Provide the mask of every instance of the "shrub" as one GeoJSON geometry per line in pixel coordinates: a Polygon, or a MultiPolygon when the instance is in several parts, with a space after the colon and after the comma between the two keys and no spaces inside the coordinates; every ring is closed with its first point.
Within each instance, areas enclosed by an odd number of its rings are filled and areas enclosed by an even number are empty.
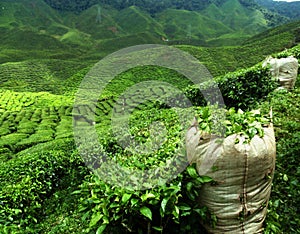
{"type": "Polygon", "coordinates": [[[73,136],[73,130],[72,121],[72,117],[68,116],[64,116],[62,117],[60,122],[56,128],[56,132],[55,135],[56,139],[60,138],[64,138],[68,137],[73,136]]]}
{"type": "Polygon", "coordinates": [[[28,136],[27,134],[21,133],[12,133],[1,137],[0,140],[0,147],[2,146],[10,148],[13,151],[17,150],[17,148],[16,144],[23,139],[27,138],[28,136]]]}
{"type": "Polygon", "coordinates": [[[0,136],[2,136],[7,135],[11,133],[10,126],[10,125],[7,121],[5,124],[5,122],[1,125],[0,130],[0,136]]]}
{"type": "MultiPolygon", "coordinates": [[[[270,73],[268,68],[262,68],[261,64],[257,65],[247,69],[243,69],[236,72],[226,74],[226,75],[215,78],[216,84],[220,90],[224,100],[226,106],[231,107],[240,108],[245,110],[249,110],[255,103],[264,98],[271,92],[278,87],[277,81],[271,77],[270,73]]],[[[206,82],[199,87],[191,86],[186,89],[186,95],[191,101],[194,105],[202,105],[202,106],[207,104],[200,90],[207,94],[211,96],[211,100],[213,100],[213,97],[217,95],[216,90],[217,87],[210,82],[206,82]]]]}
{"type": "Polygon", "coordinates": [[[275,133],[277,144],[277,150],[276,167],[273,185],[266,223],[266,233],[299,233],[300,231],[299,207],[300,199],[299,193],[300,189],[300,182],[299,184],[300,172],[299,168],[300,162],[299,158],[300,146],[300,124],[299,120],[300,106],[300,90],[299,87],[290,92],[283,90],[274,92],[269,95],[267,101],[258,106],[265,112],[267,112],[271,106],[273,109],[275,133]]]}
{"type": "Polygon", "coordinates": [[[300,45],[296,46],[288,50],[286,50],[275,55],[273,55],[277,58],[285,58],[289,56],[293,56],[299,60],[300,58],[300,46],[298,46],[300,45]]]}
{"type": "Polygon", "coordinates": [[[78,170],[78,167],[83,165],[80,157],[76,154],[74,144],[72,140],[64,140],[46,144],[47,145],[41,144],[36,147],[18,154],[18,155],[9,161],[0,165],[0,184],[1,188],[0,195],[0,202],[1,206],[0,215],[0,224],[8,226],[13,224],[25,227],[38,221],[40,213],[42,210],[43,201],[53,193],[60,186],[62,186],[61,182],[62,178],[74,171],[78,170]]]}
{"type": "Polygon", "coordinates": [[[133,191],[109,185],[102,181],[96,176],[90,176],[86,182],[81,185],[80,190],[74,192],[74,194],[80,194],[82,201],[80,211],[83,212],[83,220],[89,220],[89,227],[86,232],[94,230],[101,234],[105,230],[115,233],[128,232],[132,232],[145,233],[150,230],[155,231],[164,232],[169,230],[173,233],[198,233],[201,228],[198,220],[203,219],[209,222],[210,216],[206,208],[200,207],[196,201],[199,188],[204,183],[212,182],[211,178],[203,177],[199,177],[194,167],[190,166],[185,173],[181,174],[169,184],[145,191],[133,191]]]}
{"type": "Polygon", "coordinates": [[[24,120],[22,121],[21,121],[17,127],[18,132],[21,133],[31,134],[34,133],[37,126],[38,125],[34,122],[28,120],[24,120]]]}
{"type": "MultiPolygon", "coordinates": [[[[84,222],[89,221],[89,227],[85,232],[94,231],[101,233],[105,231],[116,233],[126,232],[147,233],[147,230],[169,233],[198,233],[203,230],[200,224],[200,220],[213,225],[216,221],[216,217],[205,208],[200,206],[197,200],[200,188],[205,183],[214,183],[211,178],[198,175],[194,165],[190,165],[185,170],[167,184],[161,183],[157,187],[144,190],[125,189],[120,185],[111,185],[100,179],[96,175],[88,176],[87,180],[81,185],[80,190],[73,192],[81,196],[81,210],[84,222]]],[[[172,110],[157,110],[153,109],[134,112],[130,119],[131,133],[139,143],[146,143],[150,136],[148,125],[156,121],[162,121],[167,129],[168,139],[159,150],[148,154],[140,154],[132,152],[128,149],[123,150],[111,136],[109,130],[105,129],[99,132],[100,138],[107,153],[119,165],[136,170],[145,170],[155,167],[162,167],[174,154],[179,147],[180,137],[180,128],[178,120],[172,110]]],[[[220,110],[226,116],[225,136],[237,133],[250,140],[255,135],[263,136],[263,123],[268,124],[269,120],[257,111],[245,112],[232,110],[220,110]]],[[[210,132],[214,130],[214,120],[209,107],[195,109],[198,122],[198,129],[203,131],[210,132]]],[[[99,170],[106,175],[110,175],[110,179],[118,177],[119,173],[124,176],[118,169],[112,167],[104,161],[99,170]]],[[[141,181],[145,182],[144,178],[136,178],[132,175],[126,180],[132,180],[133,184],[141,181]]],[[[167,174],[176,164],[167,165],[163,173],[167,174]]],[[[163,174],[157,176],[163,178],[163,174]]],[[[187,112],[179,109],[178,111],[187,112]]],[[[124,137],[128,139],[129,135],[124,137]]]]}
{"type": "Polygon", "coordinates": [[[35,139],[35,142],[44,142],[51,141],[53,139],[54,135],[55,132],[51,129],[47,130],[39,130],[34,134],[29,137],[29,139],[34,141],[35,139]]]}
{"type": "Polygon", "coordinates": [[[11,159],[12,155],[12,153],[10,149],[6,148],[1,148],[0,146],[0,162],[5,162],[11,159]]]}
{"type": "Polygon", "coordinates": [[[37,130],[51,130],[56,128],[57,124],[55,121],[56,120],[51,119],[48,119],[47,117],[43,119],[39,125],[38,123],[37,130]]]}

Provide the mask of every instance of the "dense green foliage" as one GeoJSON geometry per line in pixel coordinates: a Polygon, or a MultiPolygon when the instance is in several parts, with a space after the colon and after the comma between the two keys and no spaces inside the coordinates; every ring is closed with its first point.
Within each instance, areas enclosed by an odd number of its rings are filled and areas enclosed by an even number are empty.
{"type": "MultiPolygon", "coordinates": [[[[269,204],[269,214],[266,223],[266,233],[300,233],[299,205],[299,193],[300,189],[299,180],[299,168],[300,162],[298,156],[300,152],[300,130],[299,114],[300,86],[300,76],[297,77],[296,87],[292,92],[288,92],[285,90],[275,91],[268,96],[266,101],[256,107],[260,108],[265,113],[269,112],[271,106],[272,107],[277,149],[276,167],[270,203],[269,204]]],[[[276,55],[275,57],[282,57],[293,56],[299,59],[300,57],[300,49],[298,45],[290,50],[285,51],[276,55]]]]}
{"type": "MultiPolygon", "coordinates": [[[[241,108],[245,110],[252,108],[254,104],[267,96],[271,92],[278,87],[277,81],[271,77],[267,68],[262,68],[261,64],[254,66],[254,67],[242,70],[237,71],[233,73],[229,73],[223,76],[217,77],[215,78],[216,84],[219,88],[222,94],[224,102],[227,107],[232,107],[241,108]]],[[[218,95],[214,92],[215,85],[210,82],[206,82],[208,83],[200,84],[200,88],[196,85],[186,88],[186,94],[194,105],[207,105],[206,101],[201,93],[207,93],[211,96],[210,100],[213,100],[213,97],[218,95]]]]}
{"type": "Polygon", "coordinates": [[[266,112],[271,107],[273,108],[275,132],[276,133],[277,149],[277,159],[275,175],[269,207],[269,213],[266,224],[267,226],[266,233],[300,233],[299,205],[299,193],[300,189],[299,180],[300,173],[299,166],[300,162],[298,157],[300,150],[300,143],[299,104],[300,93],[298,78],[298,87],[293,92],[281,91],[273,93],[268,97],[268,101],[261,105],[261,108],[266,112]]]}
{"type": "MultiPolygon", "coordinates": [[[[1,165],[0,171],[1,175],[0,179],[1,189],[0,194],[1,202],[0,225],[9,225],[14,224],[19,225],[23,228],[37,222],[38,217],[42,212],[42,205],[45,199],[56,189],[61,189],[65,186],[62,180],[65,177],[69,177],[73,178],[78,175],[78,181],[80,181],[80,175],[79,170],[77,173],[78,166],[84,166],[79,156],[70,154],[71,151],[74,150],[74,146],[70,140],[61,140],[49,145],[40,145],[29,151],[25,151],[17,155],[6,163],[1,165]],[[39,152],[42,149],[44,153],[39,152]]],[[[76,183],[76,180],[71,183],[76,183]]],[[[67,185],[72,187],[72,184],[67,185]]]]}
{"type": "MultiPolygon", "coordinates": [[[[178,0],[166,0],[158,1],[146,0],[142,1],[138,0],[117,0],[113,1],[101,0],[85,0],[81,1],[73,0],[69,1],[55,0],[44,0],[49,4],[55,8],[60,10],[75,11],[81,11],[86,9],[94,4],[99,3],[104,4],[108,4],[118,9],[123,9],[132,6],[132,5],[137,6],[152,13],[156,13],[164,10],[169,8],[182,9],[196,11],[201,10],[205,8],[211,4],[221,5],[222,1],[218,0],[202,0],[198,1],[192,0],[186,0],[182,1],[178,0]]],[[[255,4],[253,0],[244,1],[240,0],[241,3],[247,6],[254,6],[255,4]]]]}
{"type": "MultiPolygon", "coordinates": [[[[131,232],[142,233],[204,233],[199,220],[214,225],[218,219],[204,207],[200,207],[197,198],[200,187],[206,183],[215,183],[209,177],[199,177],[193,165],[190,165],[166,184],[140,191],[110,185],[97,177],[87,169],[75,146],[73,137],[72,114],[74,95],[81,81],[94,63],[111,52],[127,46],[146,43],[188,44],[232,45],[232,41],[244,42],[242,46],[204,47],[177,44],[177,47],[193,55],[209,69],[221,90],[228,109],[225,113],[225,136],[235,133],[245,135],[249,140],[255,135],[263,136],[262,127],[270,121],[263,114],[268,115],[272,106],[277,144],[277,165],[268,216],[265,225],[267,233],[299,233],[299,157],[299,77],[295,89],[291,91],[274,91],[278,84],[270,77],[268,68],[262,68],[259,62],[272,53],[274,57],[286,57],[292,55],[300,59],[300,46],[279,52],[296,44],[300,38],[298,22],[293,23],[267,31],[245,41],[249,31],[258,23],[262,29],[275,22],[266,17],[276,17],[266,11],[260,11],[252,1],[203,1],[203,5],[198,1],[155,1],[155,5],[147,1],[135,1],[134,7],[131,1],[101,1],[102,22],[95,23],[98,7],[93,5],[97,1],[47,1],[57,9],[75,11],[58,13],[42,1],[25,0],[12,2],[4,0],[0,4],[0,186],[0,233],[100,233],[104,230],[113,233],[131,232]],[[161,36],[167,37],[174,32],[174,41],[162,42],[161,36]],[[230,17],[224,19],[233,8],[238,18],[230,17]],[[204,26],[201,31],[191,24],[204,26]],[[214,25],[213,29],[208,28],[205,24],[214,25]],[[246,111],[255,108],[261,111],[246,111]],[[190,12],[193,8],[199,12],[190,12]]],[[[111,131],[111,115],[121,93],[136,83],[154,79],[172,84],[187,95],[196,106],[207,105],[198,88],[177,72],[162,67],[144,66],[131,69],[119,75],[106,87],[96,106],[95,112],[96,130],[103,147],[112,161],[130,169],[143,171],[160,166],[174,168],[171,160],[181,147],[183,129],[176,113],[184,110],[164,105],[160,97],[167,97],[169,101],[176,101],[167,88],[147,87],[141,93],[156,100],[138,104],[134,96],[125,101],[128,107],[136,107],[129,120],[130,132],[121,137],[133,137],[138,143],[151,146],[158,132],[166,134],[166,140],[157,151],[143,154],[129,148],[123,149],[111,131]],[[161,123],[166,128],[154,128],[157,122],[161,123]]],[[[208,107],[196,107],[195,112],[200,130],[210,132],[216,125],[208,107]]],[[[216,87],[207,82],[200,85],[203,90],[209,91],[212,98],[216,87]]],[[[116,174],[124,172],[107,164],[106,170],[116,174]]],[[[78,106],[77,112],[85,114],[90,106],[78,106]]],[[[94,161],[96,170],[98,161],[94,161]]],[[[158,171],[164,175],[166,171],[158,171]]]]}
{"type": "Polygon", "coordinates": [[[145,191],[133,191],[122,188],[108,186],[102,181],[95,176],[81,185],[81,189],[73,192],[76,194],[80,194],[82,201],[79,211],[83,212],[83,219],[89,220],[89,228],[85,231],[96,230],[100,232],[105,229],[115,233],[128,232],[137,232],[144,233],[148,230],[178,233],[197,233],[201,227],[198,220],[203,218],[207,222],[213,222],[205,207],[200,207],[196,201],[199,189],[203,183],[207,183],[213,181],[207,177],[199,177],[194,167],[190,166],[188,169],[169,184],[145,191]]]}
{"type": "MultiPolygon", "coordinates": [[[[285,19],[249,2],[236,0],[220,1],[132,1],[103,1],[96,5],[99,1],[95,0],[81,1],[45,1],[54,7],[52,8],[42,0],[38,0],[33,3],[29,0],[23,1],[17,0],[13,4],[8,1],[0,2],[0,28],[2,45],[11,46],[23,37],[29,38],[14,46],[15,49],[20,47],[31,49],[35,47],[51,49],[69,49],[67,54],[74,53],[69,47],[91,50],[99,49],[107,51],[107,46],[126,43],[120,47],[127,47],[128,36],[137,44],[142,43],[165,43],[162,38],[168,39],[169,43],[176,44],[182,44],[191,43],[199,45],[212,44],[224,45],[224,39],[228,44],[233,45],[270,27],[284,23],[285,19]],[[62,14],[55,9],[63,10],[62,14]],[[107,38],[113,40],[108,42],[107,38]]],[[[119,48],[112,48],[107,52],[112,52],[119,48]]]]}
{"type": "Polygon", "coordinates": [[[87,0],[81,1],[75,0],[71,1],[55,0],[43,0],[52,7],[59,10],[64,11],[70,11],[79,12],[83,11],[87,9],[93,5],[97,4],[100,1],[94,0],[87,0]]]}

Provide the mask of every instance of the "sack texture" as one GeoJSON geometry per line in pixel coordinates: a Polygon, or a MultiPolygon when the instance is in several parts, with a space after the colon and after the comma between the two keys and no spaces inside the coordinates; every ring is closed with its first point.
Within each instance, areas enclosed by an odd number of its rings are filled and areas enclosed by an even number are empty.
{"type": "Polygon", "coordinates": [[[209,210],[217,216],[217,224],[214,228],[207,224],[203,224],[209,233],[262,233],[263,229],[263,223],[266,216],[268,202],[270,195],[273,176],[275,167],[276,147],[273,127],[271,126],[263,129],[265,133],[263,138],[256,136],[252,139],[250,143],[245,144],[243,137],[235,134],[222,139],[209,134],[200,134],[196,127],[190,128],[187,135],[187,155],[190,163],[196,163],[198,174],[203,175],[210,176],[216,183],[204,185],[201,189],[199,200],[200,204],[209,208],[209,210]]]}
{"type": "Polygon", "coordinates": [[[287,89],[293,89],[297,78],[299,64],[298,66],[298,60],[290,55],[290,57],[278,59],[270,57],[265,60],[263,64],[263,66],[270,65],[270,69],[272,76],[279,80],[280,84],[281,87],[287,89]]]}

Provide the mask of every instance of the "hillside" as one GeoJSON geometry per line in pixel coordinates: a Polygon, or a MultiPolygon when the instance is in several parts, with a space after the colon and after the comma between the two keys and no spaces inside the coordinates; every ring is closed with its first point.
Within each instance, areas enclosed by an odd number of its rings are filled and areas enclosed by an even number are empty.
{"type": "Polygon", "coordinates": [[[300,19],[300,2],[297,1],[293,2],[278,1],[268,0],[255,0],[257,3],[273,12],[276,12],[293,20],[300,19]]]}
{"type": "MultiPolygon", "coordinates": [[[[158,66],[137,66],[118,75],[106,86],[99,100],[92,105],[74,103],[74,97],[83,78],[100,59],[120,49],[140,44],[162,44],[181,49],[192,55],[208,68],[219,87],[227,107],[243,108],[244,113],[255,108],[267,116],[272,106],[277,146],[277,164],[267,218],[264,224],[265,234],[290,233],[300,233],[299,204],[299,180],[300,124],[299,120],[300,76],[293,91],[274,91],[279,85],[270,77],[268,68],[262,68],[261,63],[267,56],[284,57],[292,55],[300,59],[300,21],[269,28],[284,18],[257,7],[254,1],[239,0],[173,1],[139,1],[133,6],[131,1],[82,1],[46,0],[2,0],[0,4],[0,215],[0,233],[7,234],[39,233],[44,234],[113,233],[206,233],[198,220],[214,225],[218,218],[198,202],[199,189],[206,184],[216,185],[211,178],[199,176],[193,166],[175,174],[167,184],[156,178],[163,177],[178,166],[178,161],[172,161],[174,155],[186,156],[182,148],[183,133],[189,127],[190,121],[183,126],[181,118],[186,110],[180,106],[173,108],[163,102],[163,98],[173,104],[180,101],[170,88],[174,87],[188,97],[204,118],[199,128],[206,132],[213,124],[205,101],[193,83],[174,70],[158,66]],[[148,182],[155,183],[154,188],[143,190],[125,189],[125,186],[113,186],[94,175],[87,167],[80,150],[81,145],[74,139],[75,129],[85,130],[87,125],[95,130],[101,143],[92,156],[92,168],[112,179],[127,173],[114,165],[99,169],[101,163],[106,164],[106,159],[99,159],[99,153],[107,152],[107,157],[123,167],[130,168],[129,178],[137,184],[147,177],[132,177],[135,171],[147,172],[151,168],[162,167],[148,182]],[[130,98],[119,97],[122,93],[130,91],[132,86],[142,84],[130,98]],[[130,116],[124,125],[126,107],[131,108],[130,116]],[[143,151],[150,146],[160,147],[156,152],[143,151]],[[119,138],[134,144],[124,148],[119,138]],[[94,121],[85,117],[92,112],[95,117],[94,121]],[[126,132],[122,131],[127,125],[130,129],[126,132]],[[161,132],[165,134],[164,139],[160,139],[161,132]]],[[[234,118],[238,121],[231,126],[237,130],[250,123],[252,133],[259,132],[256,128],[261,119],[257,114],[241,122],[242,127],[237,124],[243,115],[240,110],[234,118]]],[[[92,150],[95,146],[90,142],[85,142],[92,150]]],[[[127,182],[121,177],[121,185],[127,182]]],[[[188,118],[196,113],[190,111],[188,118]]],[[[87,139],[92,134],[88,130],[87,139]]],[[[158,62],[166,58],[160,57],[158,62]]]]}
{"type": "MultiPolygon", "coordinates": [[[[140,27],[141,33],[135,35],[116,37],[99,41],[92,39],[68,34],[60,41],[50,36],[44,35],[30,31],[25,31],[18,29],[3,29],[1,36],[2,38],[0,61],[0,88],[10,89],[16,91],[46,91],[56,94],[63,94],[67,92],[73,92],[80,81],[90,67],[101,58],[112,52],[128,46],[133,46],[137,44],[158,43],[162,41],[148,32],[142,32],[143,27],[140,27]],[[32,39],[24,42],[24,35],[32,39]],[[88,40],[91,44],[84,41],[88,40]]],[[[201,61],[208,68],[212,75],[217,76],[241,68],[245,68],[253,65],[270,55],[290,47],[299,41],[299,22],[293,22],[264,32],[246,40],[242,46],[203,47],[188,45],[176,45],[176,47],[188,52],[201,61]]],[[[193,16],[199,17],[198,12],[193,16]]],[[[186,14],[193,15],[187,11],[186,14]]]]}
{"type": "MultiPolygon", "coordinates": [[[[28,84],[11,83],[0,90],[0,182],[1,188],[0,233],[24,233],[28,232],[49,233],[61,233],[96,232],[103,220],[98,220],[99,226],[93,225],[94,219],[106,211],[110,220],[104,228],[114,233],[120,233],[128,228],[146,230],[148,221],[139,213],[126,212],[137,207],[151,207],[153,214],[159,215],[158,209],[166,193],[170,191],[178,198],[180,213],[180,223],[175,223],[168,212],[164,218],[164,233],[193,233],[204,232],[198,221],[209,215],[205,209],[199,207],[199,212],[203,212],[203,216],[193,213],[184,213],[191,203],[181,203],[183,199],[190,201],[185,192],[187,180],[189,182],[193,179],[184,173],[169,184],[161,188],[134,192],[116,188],[100,181],[87,170],[76,148],[73,137],[72,115],[73,107],[73,93],[53,94],[39,90],[26,91],[35,82],[51,88],[69,88],[79,82],[87,70],[83,70],[72,76],[67,84],[55,79],[55,72],[50,70],[50,63],[45,67],[38,61],[2,64],[2,73],[11,80],[10,73],[17,79],[27,81],[28,84]],[[102,208],[112,196],[114,201],[123,201],[109,204],[107,211],[102,208]],[[19,92],[5,90],[14,86],[19,92]],[[135,215],[131,221],[126,220],[131,215],[135,215]],[[35,76],[30,76],[30,71],[34,72],[35,76]],[[115,214],[121,215],[115,219],[115,214]],[[187,225],[191,228],[186,231],[187,225]],[[159,189],[164,189],[160,194],[159,189]]],[[[294,91],[271,92],[266,100],[261,102],[256,100],[255,105],[267,114],[270,109],[270,102],[273,107],[274,123],[278,143],[277,158],[277,166],[268,216],[265,225],[267,231],[294,233],[299,232],[299,222],[297,206],[299,199],[299,169],[299,158],[294,156],[299,154],[299,77],[294,91]]],[[[168,140],[161,151],[156,155],[143,156],[121,151],[111,133],[111,114],[116,103],[112,98],[106,98],[98,102],[95,111],[96,128],[100,139],[110,154],[125,166],[132,166],[138,169],[162,163],[173,154],[178,146],[178,120],[171,109],[159,108],[155,106],[139,105],[131,116],[132,131],[141,141],[147,139],[152,121],[163,121],[169,129],[168,140]]],[[[181,77],[167,69],[138,67],[120,75],[111,84],[109,91],[116,94],[136,82],[154,77],[158,80],[171,82],[184,89],[189,84],[181,77]]],[[[245,84],[256,84],[256,78],[266,73],[258,66],[224,76],[238,86],[245,84]],[[234,79],[246,73],[253,75],[254,81],[247,83],[234,79]]],[[[162,88],[149,88],[143,95],[163,95],[166,90],[162,88]]],[[[276,56],[300,55],[300,48],[297,46],[276,56]]],[[[82,114],[87,113],[89,106],[77,106],[77,111],[82,114]]],[[[131,97],[126,103],[135,107],[135,98],[131,97]]],[[[241,95],[252,96],[254,93],[241,92],[241,95]]],[[[197,47],[189,47],[190,52],[196,51],[197,47]]],[[[153,219],[152,223],[159,223],[159,220],[153,219]]],[[[239,102],[247,102],[242,98],[239,102]]],[[[260,88],[255,87],[259,94],[260,88]]],[[[66,61],[60,66],[66,66],[66,61]]],[[[211,181],[204,177],[202,180],[211,181]]],[[[230,94],[225,91],[224,96],[230,94]]],[[[58,64],[53,64],[54,69],[58,64]]],[[[173,204],[172,199],[169,204],[173,204]]],[[[155,226],[150,226],[155,230],[155,226]]]]}
{"type": "MultiPolygon", "coordinates": [[[[141,34],[152,35],[142,40],[148,43],[165,43],[162,38],[167,39],[170,44],[181,44],[190,43],[198,45],[235,45],[245,39],[276,25],[283,23],[287,20],[278,14],[274,14],[253,3],[235,0],[217,1],[204,1],[200,3],[184,1],[173,2],[165,1],[153,4],[149,1],[134,3],[130,1],[111,2],[85,1],[48,1],[38,0],[34,2],[27,0],[18,0],[13,3],[6,1],[0,2],[0,29],[4,31],[3,37],[10,29],[12,34],[16,34],[28,38],[25,42],[35,44],[41,36],[48,37],[47,45],[59,47],[66,46],[76,47],[86,50],[94,49],[96,45],[101,44],[107,40],[118,38],[118,41],[126,41],[121,43],[126,45],[127,37],[134,38],[141,34]]],[[[41,47],[46,45],[36,45],[41,47]]]]}
{"type": "Polygon", "coordinates": [[[211,19],[197,12],[195,12],[184,10],[168,9],[157,16],[158,21],[164,25],[164,31],[169,39],[169,40],[192,39],[200,39],[205,40],[218,37],[224,34],[227,34],[233,32],[233,30],[222,23],[213,19],[211,19]]]}
{"type": "Polygon", "coordinates": [[[252,43],[262,40],[270,39],[268,40],[273,41],[272,39],[273,37],[284,38],[287,36],[291,36],[293,39],[293,43],[295,44],[299,43],[300,39],[300,21],[298,20],[299,21],[294,21],[265,31],[252,37],[247,40],[244,41],[244,43],[252,43]]]}

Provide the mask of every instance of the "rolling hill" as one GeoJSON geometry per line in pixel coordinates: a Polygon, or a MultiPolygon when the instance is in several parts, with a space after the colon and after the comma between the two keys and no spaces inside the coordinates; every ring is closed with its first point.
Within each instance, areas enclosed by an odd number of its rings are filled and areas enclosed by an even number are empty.
{"type": "Polygon", "coordinates": [[[210,18],[200,13],[186,10],[169,9],[157,15],[156,19],[164,25],[164,31],[170,40],[191,39],[200,39],[205,40],[218,37],[221,35],[226,34],[233,32],[233,30],[225,25],[221,22],[210,18]]]}
{"type": "Polygon", "coordinates": [[[82,78],[86,72],[84,69],[89,67],[103,57],[122,48],[139,44],[160,44],[175,45],[179,48],[189,52],[204,63],[213,75],[220,75],[230,71],[250,66],[262,60],[268,55],[290,47],[299,41],[300,36],[298,22],[291,23],[256,34],[262,30],[268,28],[269,22],[259,10],[250,7],[237,0],[231,0],[218,2],[214,1],[207,3],[206,7],[198,11],[193,11],[182,9],[167,9],[153,15],[137,6],[124,7],[120,10],[108,4],[94,5],[80,12],[66,11],[59,11],[52,8],[42,0],[33,1],[27,0],[17,0],[13,2],[3,0],[0,4],[0,51],[0,88],[10,89],[15,91],[24,90],[32,92],[41,91],[47,91],[57,95],[74,90],[77,84],[71,85],[72,81],[82,78]],[[210,48],[191,45],[210,45],[210,48]],[[68,84],[70,89],[63,87],[68,84]],[[60,88],[54,86],[59,83],[60,88]],[[169,39],[163,42],[162,38],[169,39]],[[101,17],[97,18],[100,12],[101,17]],[[31,83],[31,79],[36,81],[31,83]]]}
{"type": "Polygon", "coordinates": [[[298,19],[300,19],[300,2],[297,1],[293,2],[278,1],[268,0],[255,0],[257,3],[271,11],[276,12],[293,20],[298,19]]]}
{"type": "MultiPolygon", "coordinates": [[[[161,43],[161,39],[147,31],[143,32],[143,27],[140,26],[141,32],[139,33],[99,40],[89,37],[87,32],[84,33],[74,29],[74,34],[70,31],[62,36],[60,40],[50,35],[42,34],[28,30],[1,28],[2,32],[0,36],[2,39],[0,59],[0,88],[10,89],[16,91],[20,90],[33,92],[46,91],[56,94],[61,94],[73,92],[90,67],[101,58],[112,52],[116,51],[122,48],[138,44],[157,43],[161,43]],[[30,40],[23,41],[24,37],[30,38],[30,40]]],[[[175,45],[179,48],[190,53],[206,65],[209,70],[214,76],[221,75],[234,70],[251,66],[262,60],[267,56],[285,49],[289,48],[299,42],[300,35],[299,28],[299,22],[293,22],[266,31],[248,39],[239,39],[244,43],[239,46],[227,46],[203,47],[188,45],[175,45]]],[[[194,19],[204,19],[198,13],[192,14],[188,10],[183,13],[189,15],[194,19]]],[[[125,10],[131,12],[140,12],[135,8],[125,10]]],[[[153,24],[155,29],[161,29],[160,25],[153,24]]],[[[173,14],[177,13],[177,10],[170,10],[173,14]]],[[[189,39],[185,40],[188,44],[189,39]]],[[[144,22],[149,19],[147,17],[144,22]]]]}
{"type": "Polygon", "coordinates": [[[179,2],[164,1],[161,5],[156,6],[147,1],[143,3],[127,1],[119,3],[102,1],[100,5],[95,1],[84,1],[80,3],[68,1],[69,11],[62,6],[67,2],[57,1],[48,1],[38,0],[33,2],[29,0],[19,0],[12,2],[3,0],[0,4],[0,27],[1,33],[0,38],[6,47],[11,42],[4,37],[7,33],[26,38],[24,47],[32,48],[35,44],[40,48],[45,47],[46,49],[59,48],[66,51],[68,46],[86,51],[96,48],[106,43],[106,51],[112,52],[115,48],[108,49],[106,40],[124,41],[120,44],[125,45],[129,37],[131,41],[137,38],[136,44],[140,43],[140,35],[149,35],[144,38],[143,43],[165,43],[162,38],[168,40],[170,44],[183,44],[187,43],[201,45],[235,45],[243,40],[267,29],[279,23],[284,23],[286,19],[256,5],[252,2],[247,4],[238,0],[214,1],[203,1],[201,5],[194,3],[190,5],[186,2],[181,6],[179,2]],[[44,41],[48,40],[47,45],[41,45],[38,41],[44,41]],[[153,7],[158,10],[151,10],[149,6],[153,7]]]}

